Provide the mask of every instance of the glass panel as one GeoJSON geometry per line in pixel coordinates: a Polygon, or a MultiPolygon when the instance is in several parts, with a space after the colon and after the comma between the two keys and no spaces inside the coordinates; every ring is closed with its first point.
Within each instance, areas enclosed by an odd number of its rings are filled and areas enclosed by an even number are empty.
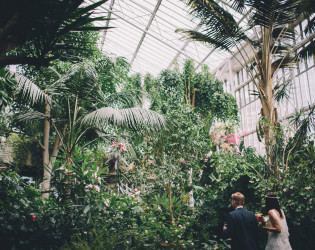
{"type": "Polygon", "coordinates": [[[310,88],[310,97],[313,103],[315,102],[315,88],[314,84],[315,78],[315,67],[313,67],[307,71],[308,75],[308,76],[310,88]]]}
{"type": "Polygon", "coordinates": [[[300,24],[299,26],[298,24],[295,28],[295,33],[296,31],[295,37],[296,43],[298,43],[302,40],[301,39],[300,24]]]}
{"type": "Polygon", "coordinates": [[[309,105],[311,100],[310,98],[310,94],[308,86],[307,76],[306,72],[304,73],[300,76],[301,91],[303,106],[304,108],[307,105],[309,105]]]}
{"type": "Polygon", "coordinates": [[[242,120],[243,128],[242,126],[243,130],[247,130],[247,123],[248,119],[246,118],[248,118],[247,113],[247,107],[245,107],[242,109],[243,115],[243,122],[242,120]]]}
{"type": "Polygon", "coordinates": [[[249,98],[248,85],[245,85],[244,88],[245,102],[247,105],[249,102],[249,98]]]}
{"type": "Polygon", "coordinates": [[[308,68],[311,68],[314,64],[314,57],[311,57],[307,59],[307,64],[308,68]]]}
{"type": "Polygon", "coordinates": [[[295,89],[296,93],[296,104],[298,109],[302,107],[302,99],[301,92],[300,79],[298,79],[300,78],[296,79],[295,89]]]}
{"type": "Polygon", "coordinates": [[[247,81],[247,77],[246,70],[245,68],[242,69],[243,77],[243,83],[247,81]]]}
{"type": "Polygon", "coordinates": [[[239,106],[243,107],[245,105],[244,92],[244,88],[241,88],[240,91],[240,99],[241,105],[239,106]]]}
{"type": "Polygon", "coordinates": [[[237,86],[241,85],[240,84],[240,72],[241,71],[237,72],[237,86]]]}
{"type": "Polygon", "coordinates": [[[239,90],[235,92],[235,96],[239,109],[240,107],[240,94],[239,90]]]}
{"type": "Polygon", "coordinates": [[[305,65],[305,61],[303,59],[299,64],[299,72],[301,73],[306,69],[305,65]]]}

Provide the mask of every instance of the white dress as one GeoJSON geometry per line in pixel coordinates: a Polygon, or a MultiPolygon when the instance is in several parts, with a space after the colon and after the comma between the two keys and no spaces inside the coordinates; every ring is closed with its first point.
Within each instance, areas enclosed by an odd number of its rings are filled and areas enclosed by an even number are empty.
{"type": "MultiPolygon", "coordinates": [[[[283,217],[282,219],[279,218],[275,211],[272,210],[272,214],[273,213],[276,220],[278,220],[279,224],[281,228],[281,233],[271,232],[268,231],[268,239],[267,244],[265,250],[292,250],[291,246],[289,242],[289,234],[285,216],[283,211],[281,210],[283,217]]],[[[269,227],[273,227],[273,226],[270,221],[269,221],[267,225],[269,227]]]]}

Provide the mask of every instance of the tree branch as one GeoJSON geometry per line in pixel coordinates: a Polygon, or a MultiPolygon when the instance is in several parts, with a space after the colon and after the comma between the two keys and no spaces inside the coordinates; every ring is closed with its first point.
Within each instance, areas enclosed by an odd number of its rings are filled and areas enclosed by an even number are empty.
{"type": "Polygon", "coordinates": [[[36,137],[35,133],[34,132],[33,138],[35,142],[37,142],[42,149],[43,150],[45,150],[44,146],[42,144],[36,137]]]}

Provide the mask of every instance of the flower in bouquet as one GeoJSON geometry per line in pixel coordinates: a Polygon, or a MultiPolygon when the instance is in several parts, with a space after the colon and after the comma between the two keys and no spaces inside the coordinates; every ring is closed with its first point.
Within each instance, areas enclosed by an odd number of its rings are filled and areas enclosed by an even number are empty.
{"type": "Polygon", "coordinates": [[[262,213],[258,213],[256,214],[255,214],[257,222],[259,227],[263,227],[266,226],[268,220],[267,217],[263,216],[263,215],[262,213]]]}

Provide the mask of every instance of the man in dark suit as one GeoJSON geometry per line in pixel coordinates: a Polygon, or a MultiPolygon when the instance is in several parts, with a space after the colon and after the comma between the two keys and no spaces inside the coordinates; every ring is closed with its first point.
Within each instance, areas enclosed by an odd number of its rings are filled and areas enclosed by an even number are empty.
{"type": "Polygon", "coordinates": [[[231,250],[259,250],[258,243],[258,225],[255,214],[253,212],[245,210],[243,207],[245,199],[244,195],[238,192],[233,194],[232,195],[232,205],[235,211],[230,212],[228,216],[227,227],[223,227],[224,235],[228,237],[232,238],[232,243],[231,250]]]}

